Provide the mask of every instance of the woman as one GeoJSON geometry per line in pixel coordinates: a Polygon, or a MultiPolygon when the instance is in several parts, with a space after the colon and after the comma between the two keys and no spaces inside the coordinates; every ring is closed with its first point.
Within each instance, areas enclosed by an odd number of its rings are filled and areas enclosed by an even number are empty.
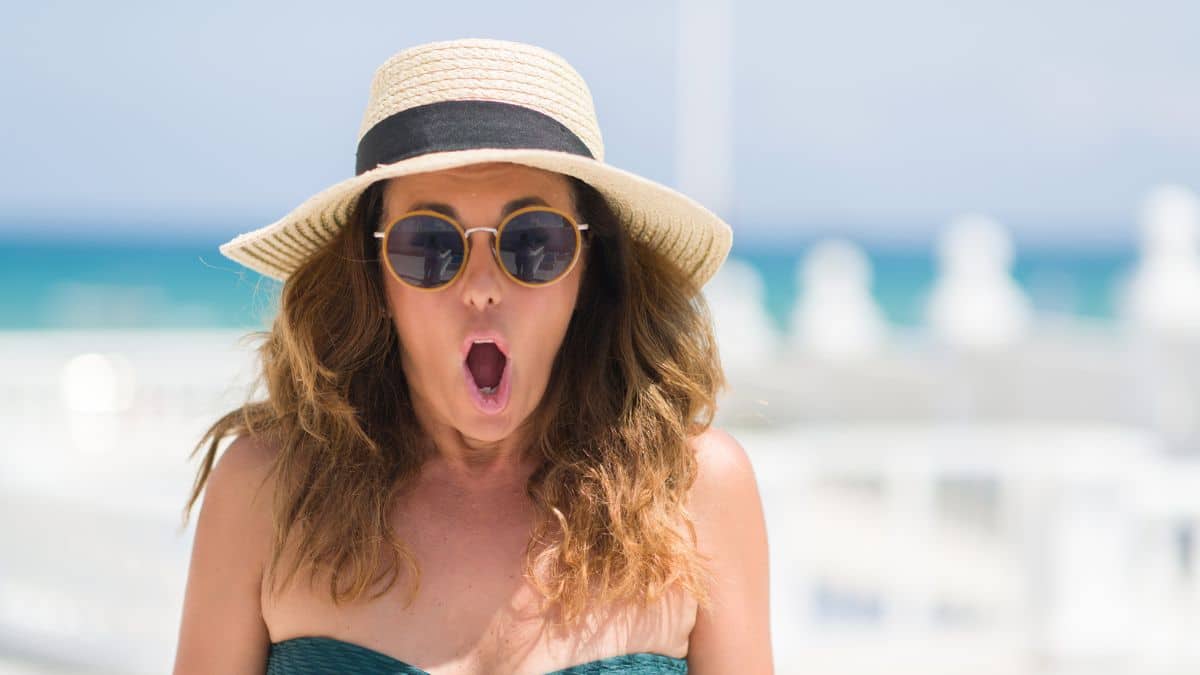
{"type": "Polygon", "coordinates": [[[760,499],[747,455],[732,437],[709,426],[722,374],[700,288],[729,253],[730,228],[712,213],[672,190],[607,165],[588,88],[561,57],[528,44],[474,39],[426,44],[397,53],[377,70],[357,150],[357,175],[311,198],[281,221],[223,244],[223,254],[284,282],[278,314],[260,349],[268,398],[232,411],[212,425],[196,450],[208,442],[188,511],[206,489],[196,529],[175,667],[178,674],[368,672],[483,675],[497,673],[771,673],[766,538],[760,499]],[[235,438],[215,462],[218,443],[228,435],[235,438]]]}

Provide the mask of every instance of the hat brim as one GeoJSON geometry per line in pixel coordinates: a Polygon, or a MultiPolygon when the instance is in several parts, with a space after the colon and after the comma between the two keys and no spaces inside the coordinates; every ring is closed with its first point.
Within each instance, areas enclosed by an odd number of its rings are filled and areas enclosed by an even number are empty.
{"type": "Polygon", "coordinates": [[[632,237],[659,251],[693,279],[698,287],[703,286],[726,259],[732,244],[732,229],[720,217],[682,193],[627,171],[587,157],[550,150],[483,148],[432,153],[377,167],[333,185],[314,195],[273,224],[239,235],[218,247],[223,255],[262,274],[281,281],[346,225],[356,200],[374,181],[488,162],[509,162],[573,176],[593,186],[603,195],[632,237]]]}

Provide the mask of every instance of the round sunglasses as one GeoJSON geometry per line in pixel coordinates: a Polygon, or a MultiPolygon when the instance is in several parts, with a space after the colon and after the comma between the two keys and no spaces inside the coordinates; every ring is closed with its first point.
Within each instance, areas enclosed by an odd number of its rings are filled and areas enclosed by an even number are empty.
{"type": "Polygon", "coordinates": [[[477,231],[493,232],[491,249],[496,260],[509,278],[524,286],[541,287],[562,279],[576,265],[582,246],[582,233],[589,225],[577,223],[566,213],[549,207],[529,206],[512,212],[495,228],[480,227],[465,229],[454,219],[441,213],[425,210],[407,212],[373,235],[382,240],[383,258],[394,277],[403,283],[421,290],[437,290],[447,286],[459,277],[466,266],[471,248],[470,235],[477,231]]]}

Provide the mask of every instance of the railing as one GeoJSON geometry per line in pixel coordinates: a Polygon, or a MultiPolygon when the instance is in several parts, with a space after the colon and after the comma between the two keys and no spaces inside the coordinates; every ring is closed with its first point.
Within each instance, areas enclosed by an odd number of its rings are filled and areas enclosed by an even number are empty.
{"type": "MultiPolygon", "coordinates": [[[[1041,674],[1198,672],[1200,655],[1192,640],[1200,611],[1196,536],[1200,515],[1200,468],[1137,412],[1107,422],[1064,395],[1075,373],[1094,378],[1084,400],[1121,408],[1128,383],[1141,381],[1143,396],[1158,381],[1121,356],[1129,346],[1100,336],[1087,341],[1035,341],[1031,351],[964,360],[899,345],[884,359],[858,366],[786,359],[769,371],[737,373],[719,419],[749,450],[761,487],[771,543],[773,639],[780,673],[988,672],[1041,674]],[[1059,365],[1055,378],[1035,378],[1038,363],[1059,365]]],[[[254,363],[235,333],[62,334],[0,335],[0,422],[6,431],[0,459],[0,652],[89,672],[165,672],[173,656],[192,534],[178,529],[179,513],[195,470],[184,456],[214,416],[239,403],[254,363]],[[92,352],[123,355],[126,366],[71,359],[92,352]],[[83,404],[88,386],[100,404],[83,404]]]]}

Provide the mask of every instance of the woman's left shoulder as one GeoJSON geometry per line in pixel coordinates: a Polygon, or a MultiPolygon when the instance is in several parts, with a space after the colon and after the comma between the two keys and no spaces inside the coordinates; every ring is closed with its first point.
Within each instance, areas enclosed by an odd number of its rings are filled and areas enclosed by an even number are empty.
{"type": "Polygon", "coordinates": [[[689,498],[699,552],[708,558],[715,583],[710,587],[712,606],[699,612],[689,639],[689,671],[699,673],[738,672],[773,673],[769,617],[769,555],[764,511],[753,467],[745,448],[729,433],[712,427],[689,440],[697,455],[698,471],[689,498]]]}
{"type": "Polygon", "coordinates": [[[688,443],[695,453],[697,461],[697,474],[689,499],[694,513],[698,516],[713,516],[712,525],[719,527],[736,524],[739,519],[762,519],[761,499],[752,463],[746,450],[736,438],[724,430],[710,426],[705,431],[690,438],[688,443]]]}
{"type": "Polygon", "coordinates": [[[745,449],[737,439],[726,431],[710,425],[701,433],[691,437],[688,443],[696,455],[698,466],[697,488],[708,490],[722,490],[722,486],[745,489],[755,484],[753,466],[745,449]]]}

